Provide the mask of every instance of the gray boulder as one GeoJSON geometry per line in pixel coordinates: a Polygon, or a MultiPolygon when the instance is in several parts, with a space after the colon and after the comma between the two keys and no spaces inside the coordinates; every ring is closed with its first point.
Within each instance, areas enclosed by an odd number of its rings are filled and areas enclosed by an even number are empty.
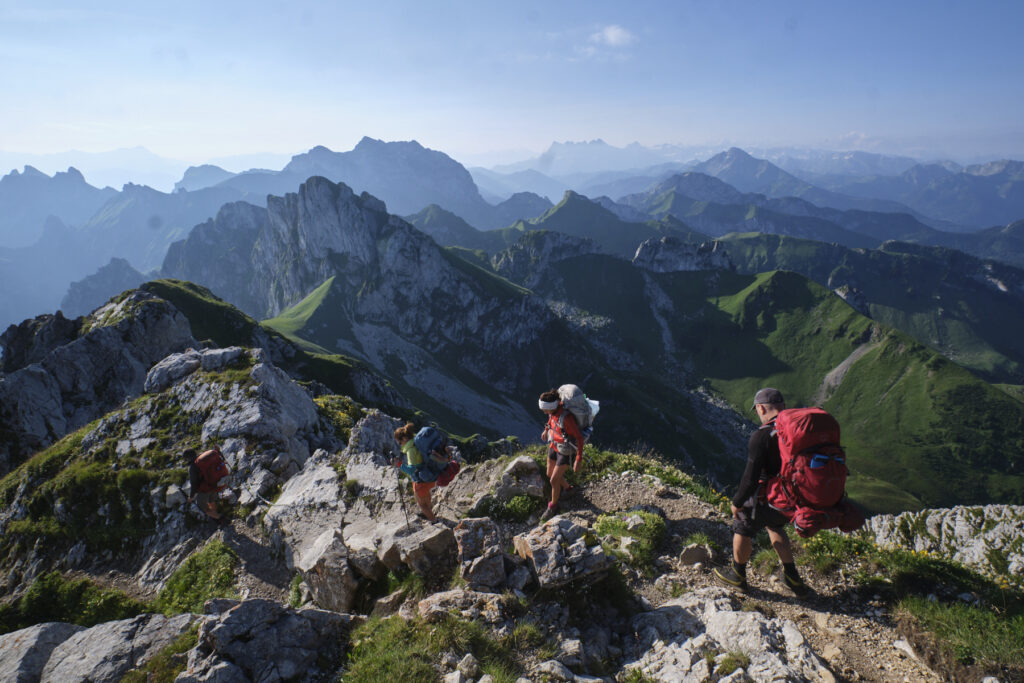
{"type": "Polygon", "coordinates": [[[200,681],[229,681],[271,683],[288,680],[316,680],[332,673],[319,668],[325,663],[340,660],[345,633],[360,622],[360,617],[315,609],[291,609],[273,601],[260,599],[240,602],[224,601],[210,607],[218,613],[200,625],[197,645],[189,654],[187,670],[178,676],[177,683],[196,683],[200,681]]]}
{"type": "Polygon", "coordinates": [[[600,578],[612,563],[592,533],[583,527],[565,518],[559,516],[544,524],[514,538],[514,545],[518,555],[529,561],[539,584],[542,588],[557,587],[579,580],[592,582],[600,578]]]}
{"type": "Polygon", "coordinates": [[[84,627],[60,622],[51,622],[36,625],[0,636],[0,680],[12,683],[27,683],[39,681],[42,672],[54,649],[77,632],[84,630],[84,627]]]}
{"type": "Polygon", "coordinates": [[[654,679],[687,682],[705,681],[713,675],[716,662],[709,663],[705,656],[707,650],[720,653],[739,652],[750,658],[744,674],[753,680],[834,681],[834,676],[812,650],[796,626],[788,620],[768,618],[758,612],[743,612],[729,591],[723,588],[713,587],[700,589],[668,601],[654,611],[642,613],[634,617],[631,625],[636,639],[632,646],[635,659],[624,666],[626,673],[635,670],[654,679]]]}
{"type": "Polygon", "coordinates": [[[142,615],[129,619],[105,623],[74,633],[62,643],[54,648],[42,672],[40,681],[65,683],[119,680],[128,671],[144,664],[162,649],[169,645],[190,627],[196,616],[189,614],[169,618],[162,615],[142,615]]]}
{"type": "Polygon", "coordinates": [[[455,527],[454,532],[458,548],[458,557],[461,575],[472,589],[484,591],[498,591],[505,586],[506,578],[504,555],[502,550],[500,533],[497,525],[490,518],[472,518],[461,520],[455,527]]]}
{"type": "Polygon", "coordinates": [[[316,604],[327,609],[338,612],[347,612],[353,604],[359,584],[359,579],[348,563],[348,550],[339,529],[328,529],[321,534],[295,564],[309,588],[316,604]]]}
{"type": "Polygon", "coordinates": [[[463,468],[455,479],[446,487],[437,490],[436,499],[439,505],[443,505],[453,510],[460,516],[470,513],[479,507],[484,499],[489,497],[501,504],[517,496],[526,495],[543,498],[545,480],[536,462],[527,456],[520,456],[507,463],[497,459],[463,468]]]}

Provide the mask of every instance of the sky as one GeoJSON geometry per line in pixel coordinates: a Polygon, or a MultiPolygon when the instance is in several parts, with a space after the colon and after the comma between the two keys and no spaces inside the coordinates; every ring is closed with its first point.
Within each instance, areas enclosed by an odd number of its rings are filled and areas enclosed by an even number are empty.
{"type": "Polygon", "coordinates": [[[364,135],[385,140],[414,140],[468,163],[509,162],[537,155],[554,141],[602,139],[611,144],[789,146],[863,150],[966,161],[1024,156],[1024,67],[1018,30],[1024,25],[1024,2],[726,0],[486,2],[482,1],[266,2],[262,1],[88,2],[0,0],[0,151],[46,153],[74,150],[93,152],[141,146],[161,156],[195,163],[249,153],[295,154],[321,144],[338,151],[350,150],[364,135]]]}

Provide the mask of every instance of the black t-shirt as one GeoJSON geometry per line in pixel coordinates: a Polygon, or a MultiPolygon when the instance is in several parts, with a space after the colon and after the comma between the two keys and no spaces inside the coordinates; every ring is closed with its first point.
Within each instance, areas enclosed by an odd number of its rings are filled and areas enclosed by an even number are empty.
{"type": "Polygon", "coordinates": [[[778,437],[774,433],[774,419],[753,433],[748,443],[748,461],[737,492],[732,501],[735,506],[742,507],[755,492],[760,483],[778,474],[781,468],[781,458],[778,443],[778,437]]]}

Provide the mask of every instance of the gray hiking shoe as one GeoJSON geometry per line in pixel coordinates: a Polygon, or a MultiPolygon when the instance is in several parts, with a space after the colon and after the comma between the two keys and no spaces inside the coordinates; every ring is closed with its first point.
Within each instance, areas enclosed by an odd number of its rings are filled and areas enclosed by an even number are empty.
{"type": "Polygon", "coordinates": [[[722,568],[714,568],[713,573],[714,577],[720,582],[743,591],[747,591],[749,587],[746,577],[738,572],[736,570],[732,563],[728,567],[722,568]]]}
{"type": "Polygon", "coordinates": [[[801,598],[805,597],[810,594],[811,590],[803,581],[799,575],[791,576],[783,571],[782,577],[784,584],[793,592],[796,597],[801,598]]]}
{"type": "Polygon", "coordinates": [[[542,524],[549,520],[553,517],[559,513],[557,511],[558,507],[556,506],[553,507],[549,505],[541,516],[539,522],[542,524]]]}

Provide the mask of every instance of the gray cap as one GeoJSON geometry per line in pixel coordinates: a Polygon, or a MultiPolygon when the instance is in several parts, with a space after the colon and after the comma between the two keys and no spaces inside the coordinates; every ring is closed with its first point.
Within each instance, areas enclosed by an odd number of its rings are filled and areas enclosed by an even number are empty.
{"type": "Polygon", "coordinates": [[[780,391],[774,388],[762,388],[756,393],[752,407],[752,409],[759,404],[784,404],[784,398],[780,391]]]}

